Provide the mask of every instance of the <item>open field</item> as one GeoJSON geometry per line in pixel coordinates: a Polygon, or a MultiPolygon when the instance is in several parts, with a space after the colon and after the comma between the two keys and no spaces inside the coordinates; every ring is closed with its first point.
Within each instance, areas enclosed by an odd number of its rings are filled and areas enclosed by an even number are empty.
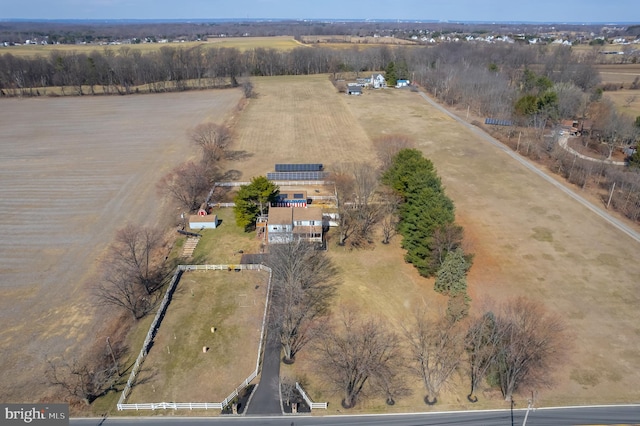
{"type": "Polygon", "coordinates": [[[302,78],[290,77],[264,77],[254,79],[254,90],[257,94],[257,98],[252,100],[239,118],[236,130],[236,142],[234,149],[248,152],[252,156],[231,165],[243,173],[240,180],[250,180],[251,177],[273,171],[275,163],[324,163],[326,167],[341,161],[373,161],[374,155],[370,146],[370,141],[364,130],[355,120],[353,114],[348,108],[346,96],[338,96],[327,75],[316,75],[302,78]]]}
{"type": "Polygon", "coordinates": [[[97,262],[117,229],[129,222],[153,224],[164,218],[176,219],[177,212],[167,212],[157,195],[155,186],[160,177],[173,166],[194,154],[194,148],[187,142],[186,131],[205,120],[220,122],[234,110],[241,96],[240,90],[220,90],[158,95],[29,99],[6,99],[1,101],[0,132],[3,136],[0,145],[0,277],[0,352],[1,366],[0,400],[10,402],[38,401],[51,391],[43,384],[44,356],[78,355],[87,344],[103,340],[101,318],[107,312],[96,309],[90,297],[89,287],[95,280],[97,262]]]}
{"type": "MultiPolygon", "coordinates": [[[[551,390],[537,389],[537,405],[625,402],[638,400],[640,373],[635,367],[640,361],[639,291],[640,265],[628,257],[639,249],[638,244],[568,197],[512,160],[498,149],[481,140],[430,106],[415,93],[402,90],[366,91],[361,97],[348,97],[338,93],[319,77],[297,77],[255,81],[259,98],[252,101],[239,121],[238,136],[241,149],[255,153],[249,160],[234,167],[244,171],[243,179],[270,170],[274,162],[321,162],[329,165],[342,160],[359,160],[373,163],[369,139],[385,133],[401,133],[413,136],[421,149],[434,163],[457,207],[457,219],[465,228],[467,248],[476,255],[469,278],[470,292],[475,308],[488,298],[500,300],[510,296],[525,295],[541,300],[550,308],[562,314],[575,338],[575,347],[565,366],[555,374],[559,384],[551,390]],[[341,131],[335,131],[329,123],[339,122],[341,131]]],[[[439,300],[431,289],[433,282],[419,277],[402,259],[402,251],[397,247],[376,247],[373,251],[350,252],[330,246],[331,255],[342,270],[344,282],[340,291],[341,305],[369,306],[372,313],[389,318],[403,318],[422,298],[433,307],[439,300]]],[[[302,353],[293,368],[306,379],[312,395],[332,402],[330,412],[339,407],[339,399],[329,394],[313,371],[313,363],[302,353]]],[[[451,391],[434,409],[465,407],[465,387],[451,391]]],[[[394,410],[425,409],[419,390],[417,395],[398,403],[394,410]]],[[[504,406],[499,396],[488,402],[484,401],[474,406],[504,406]]],[[[384,406],[376,401],[362,405],[362,409],[383,410],[384,406]]]]}
{"type": "MultiPolygon", "coordinates": [[[[221,402],[255,370],[267,289],[267,273],[256,271],[231,272],[225,271],[192,271],[183,274],[161,326],[137,380],[139,384],[135,385],[126,403],[136,403],[172,401],[177,402],[221,402]],[[203,345],[209,348],[208,353],[203,353],[203,345]],[[215,332],[211,333],[211,327],[215,327],[215,332]]],[[[224,226],[234,226],[228,223],[224,226]]]]}
{"type": "Polygon", "coordinates": [[[623,85],[628,88],[635,79],[640,76],[640,64],[617,64],[615,65],[596,65],[595,67],[599,72],[603,83],[615,83],[623,85]]]}
{"type": "Polygon", "coordinates": [[[640,90],[619,90],[615,91],[608,91],[604,93],[604,96],[612,100],[616,106],[618,111],[634,119],[640,115],[640,90]]]}
{"type": "Polygon", "coordinates": [[[76,45],[27,45],[0,47],[0,54],[9,53],[17,57],[24,57],[47,56],[52,52],[58,51],[63,52],[89,53],[93,51],[101,51],[108,50],[117,53],[123,49],[145,53],[159,50],[163,47],[177,47],[188,49],[198,46],[209,47],[207,46],[215,47],[236,48],[243,51],[259,48],[271,48],[284,51],[291,50],[302,45],[290,36],[279,36],[275,37],[243,37],[211,38],[206,41],[159,43],[129,44],[115,45],[80,44],[76,45]]]}

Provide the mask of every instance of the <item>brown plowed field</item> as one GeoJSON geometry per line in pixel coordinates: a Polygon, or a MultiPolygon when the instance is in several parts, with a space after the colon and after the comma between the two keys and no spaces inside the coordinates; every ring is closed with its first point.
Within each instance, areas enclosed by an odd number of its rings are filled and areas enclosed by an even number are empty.
{"type": "Polygon", "coordinates": [[[1,100],[0,106],[0,264],[0,402],[24,402],[42,399],[48,392],[43,376],[45,354],[54,357],[63,353],[70,357],[80,352],[85,345],[107,337],[99,335],[100,325],[96,320],[100,314],[89,299],[89,286],[93,282],[97,261],[113,237],[114,231],[129,222],[153,224],[163,217],[175,218],[176,212],[166,212],[157,195],[155,186],[161,176],[173,166],[195,153],[187,141],[186,130],[205,120],[221,122],[236,106],[241,96],[238,90],[226,90],[159,95],[1,100]]]}

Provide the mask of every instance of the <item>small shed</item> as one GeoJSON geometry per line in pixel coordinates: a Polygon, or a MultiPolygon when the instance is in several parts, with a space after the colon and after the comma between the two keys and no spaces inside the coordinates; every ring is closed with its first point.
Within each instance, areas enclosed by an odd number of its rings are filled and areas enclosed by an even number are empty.
{"type": "Polygon", "coordinates": [[[410,81],[405,79],[399,79],[398,81],[397,79],[396,87],[398,88],[402,87],[406,87],[410,85],[410,81]]]}
{"type": "Polygon", "coordinates": [[[207,215],[191,215],[189,218],[189,227],[192,229],[216,229],[218,222],[217,215],[213,214],[207,215]]]}

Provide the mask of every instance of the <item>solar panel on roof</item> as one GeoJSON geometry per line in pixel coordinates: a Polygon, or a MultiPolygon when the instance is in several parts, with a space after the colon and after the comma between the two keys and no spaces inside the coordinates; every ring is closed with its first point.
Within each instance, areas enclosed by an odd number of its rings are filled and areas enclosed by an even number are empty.
{"type": "Polygon", "coordinates": [[[275,172],[293,172],[314,171],[322,171],[324,165],[317,163],[305,163],[301,164],[275,164],[275,172]]]}
{"type": "Polygon", "coordinates": [[[272,180],[323,180],[328,176],[328,172],[316,171],[296,171],[294,172],[273,172],[267,173],[267,179],[272,180]]]}

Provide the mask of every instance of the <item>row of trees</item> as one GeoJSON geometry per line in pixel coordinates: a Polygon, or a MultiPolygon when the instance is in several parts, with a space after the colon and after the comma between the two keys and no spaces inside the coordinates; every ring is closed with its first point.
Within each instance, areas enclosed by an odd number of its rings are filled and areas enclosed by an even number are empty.
{"type": "Polygon", "coordinates": [[[319,47],[310,49],[301,47],[288,51],[266,48],[257,48],[243,52],[234,48],[222,48],[199,45],[188,48],[167,46],[145,53],[125,46],[115,50],[108,48],[87,53],[79,52],[53,51],[48,56],[18,57],[9,53],[0,55],[0,89],[5,96],[34,96],[46,93],[47,87],[61,87],[62,93],[76,95],[102,93],[130,94],[140,90],[156,92],[218,87],[238,84],[239,77],[252,75],[261,76],[313,74],[348,71],[382,70],[395,56],[395,51],[385,46],[359,50],[344,51],[319,47]]]}
{"type": "Polygon", "coordinates": [[[145,316],[156,306],[161,288],[167,281],[169,269],[166,256],[166,244],[163,231],[157,228],[137,226],[130,224],[117,231],[115,239],[101,261],[101,276],[92,290],[98,304],[114,310],[106,325],[113,340],[106,338],[106,346],[101,342],[95,342],[84,349],[81,355],[65,355],[45,358],[46,368],[45,376],[49,385],[58,388],[64,392],[64,398],[73,403],[81,401],[87,405],[114,389],[125,369],[120,365],[127,350],[123,343],[129,324],[145,316]],[[126,317],[119,313],[124,312],[126,317]]]}
{"type": "Polygon", "coordinates": [[[393,159],[390,166],[382,176],[383,182],[399,195],[402,202],[399,208],[399,231],[403,238],[402,245],[407,251],[405,259],[416,267],[422,276],[429,277],[436,275],[435,290],[449,297],[448,313],[452,319],[457,320],[467,315],[470,300],[467,294],[466,276],[471,264],[471,256],[464,253],[462,246],[463,229],[455,223],[454,204],[446,195],[440,179],[431,161],[423,157],[421,152],[415,149],[402,149],[393,159]]]}
{"type": "Polygon", "coordinates": [[[466,377],[470,385],[469,401],[478,401],[476,393],[483,383],[499,389],[506,400],[511,400],[515,392],[542,388],[552,385],[552,371],[561,364],[570,347],[571,339],[560,317],[546,310],[540,303],[524,298],[516,298],[490,308],[480,315],[461,322],[451,321],[448,317],[430,314],[424,311],[417,312],[409,324],[396,331],[379,320],[361,318],[354,312],[345,311],[334,325],[326,328],[315,344],[317,360],[326,381],[337,392],[343,395],[342,404],[345,408],[353,407],[360,398],[368,395],[384,397],[388,404],[393,404],[397,398],[410,395],[412,378],[417,376],[421,378],[425,391],[425,404],[435,404],[443,391],[458,377],[466,377]]]}
{"type": "Polygon", "coordinates": [[[389,78],[409,78],[409,72],[426,88],[449,104],[465,102],[482,114],[493,115],[498,112],[510,112],[516,99],[516,83],[525,68],[543,66],[543,74],[555,83],[570,82],[584,90],[589,90],[599,83],[597,70],[589,63],[570,54],[570,50],[554,49],[546,51],[527,46],[507,45],[446,44],[433,47],[399,47],[377,46],[364,49],[333,49],[322,47],[301,47],[288,51],[266,48],[258,48],[245,51],[201,45],[190,48],[167,46],[146,53],[124,46],[116,50],[108,48],[87,53],[79,52],[52,51],[48,56],[18,57],[8,53],[0,56],[0,88],[5,95],[37,95],[44,88],[57,86],[74,94],[113,93],[128,94],[140,89],[155,92],[215,87],[237,82],[240,77],[253,75],[262,76],[375,71],[387,69],[389,78]]]}

